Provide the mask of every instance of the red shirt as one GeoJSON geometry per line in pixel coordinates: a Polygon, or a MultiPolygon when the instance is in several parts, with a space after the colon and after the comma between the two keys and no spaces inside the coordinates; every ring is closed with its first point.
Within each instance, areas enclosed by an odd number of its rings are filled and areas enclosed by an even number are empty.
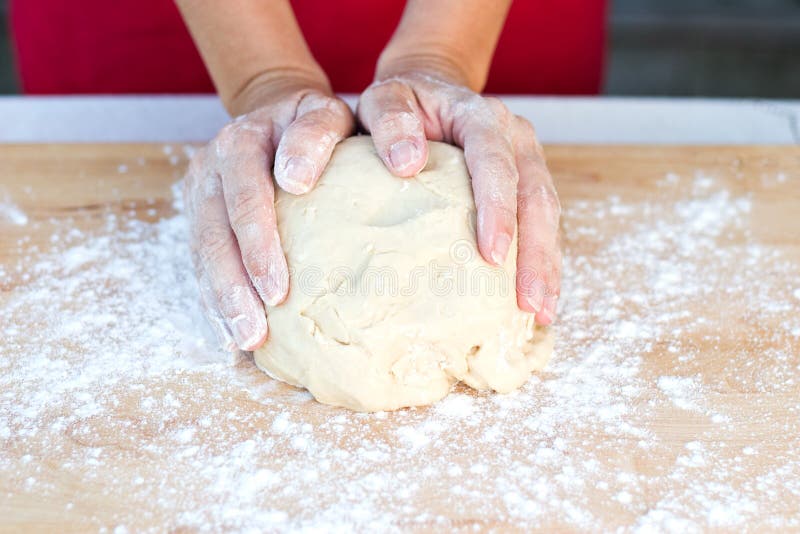
{"type": "MultiPolygon", "coordinates": [[[[22,92],[33,94],[110,93],[213,93],[211,81],[172,0],[11,0],[10,17],[22,92]]],[[[605,24],[606,0],[517,0],[512,5],[493,60],[486,91],[493,93],[565,94],[594,94],[600,90],[605,52],[605,24]]],[[[371,82],[378,55],[388,41],[399,20],[405,0],[292,0],[298,22],[315,57],[328,75],[336,92],[360,92],[371,82]]]]}

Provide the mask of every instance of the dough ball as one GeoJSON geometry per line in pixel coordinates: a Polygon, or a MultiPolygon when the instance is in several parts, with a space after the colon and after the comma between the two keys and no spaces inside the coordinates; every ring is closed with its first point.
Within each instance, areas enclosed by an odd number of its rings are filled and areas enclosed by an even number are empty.
{"type": "Polygon", "coordinates": [[[552,350],[552,337],[535,325],[533,315],[517,309],[515,285],[516,242],[503,267],[488,265],[477,252],[475,229],[476,214],[469,175],[460,149],[443,143],[429,142],[429,161],[423,172],[411,179],[392,177],[379,158],[368,135],[349,138],[338,145],[316,189],[299,197],[279,190],[276,205],[279,231],[290,269],[290,291],[285,303],[267,310],[270,333],[267,343],[254,353],[257,365],[274,378],[308,389],[318,401],[361,411],[375,411],[430,404],[446,396],[455,383],[461,380],[473,388],[509,392],[523,384],[534,370],[542,369],[552,350]]]}

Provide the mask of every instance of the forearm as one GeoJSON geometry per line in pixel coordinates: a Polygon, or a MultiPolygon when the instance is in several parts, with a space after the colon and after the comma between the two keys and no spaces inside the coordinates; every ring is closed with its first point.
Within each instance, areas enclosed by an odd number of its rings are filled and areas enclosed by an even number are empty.
{"type": "Polygon", "coordinates": [[[309,51],[295,18],[288,0],[235,0],[231,2],[221,2],[217,0],[176,0],[177,4],[210,73],[221,100],[233,116],[249,111],[259,102],[262,87],[270,87],[270,91],[280,91],[282,84],[288,90],[303,84],[326,92],[330,90],[327,78],[309,51]]]}
{"type": "Polygon", "coordinates": [[[379,80],[411,71],[427,72],[467,86],[478,92],[484,87],[492,57],[510,5],[511,0],[408,0],[401,22],[379,60],[376,74],[379,80]]]}

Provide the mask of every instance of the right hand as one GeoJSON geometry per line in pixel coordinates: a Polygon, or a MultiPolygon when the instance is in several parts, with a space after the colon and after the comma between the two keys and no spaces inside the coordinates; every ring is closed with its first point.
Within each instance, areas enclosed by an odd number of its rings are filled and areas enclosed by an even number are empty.
{"type": "Polygon", "coordinates": [[[323,84],[283,84],[278,88],[258,87],[248,94],[247,112],[226,125],[211,142],[196,152],[191,161],[184,182],[184,196],[191,229],[190,246],[204,310],[226,350],[254,350],[263,344],[268,334],[265,307],[280,304],[287,297],[289,274],[277,229],[274,205],[273,167],[275,183],[291,194],[302,194],[313,188],[327,164],[335,145],[354,131],[352,111],[323,84]]]}

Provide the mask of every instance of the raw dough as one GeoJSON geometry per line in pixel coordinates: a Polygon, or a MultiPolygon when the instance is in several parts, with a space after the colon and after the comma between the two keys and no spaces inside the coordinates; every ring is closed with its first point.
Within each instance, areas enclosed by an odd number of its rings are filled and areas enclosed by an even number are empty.
{"type": "Polygon", "coordinates": [[[321,402],[362,411],[389,410],[432,403],[444,397],[459,379],[474,388],[508,392],[523,384],[534,370],[542,369],[552,352],[553,340],[546,330],[535,327],[533,315],[517,309],[515,291],[515,241],[503,268],[490,266],[477,253],[475,233],[475,210],[470,180],[460,148],[431,141],[429,160],[423,172],[413,179],[392,177],[376,154],[369,136],[351,137],[339,144],[316,189],[299,197],[279,190],[276,203],[279,231],[290,269],[290,297],[281,305],[267,310],[270,333],[267,343],[254,353],[257,365],[271,376],[308,390],[321,402]]]}

